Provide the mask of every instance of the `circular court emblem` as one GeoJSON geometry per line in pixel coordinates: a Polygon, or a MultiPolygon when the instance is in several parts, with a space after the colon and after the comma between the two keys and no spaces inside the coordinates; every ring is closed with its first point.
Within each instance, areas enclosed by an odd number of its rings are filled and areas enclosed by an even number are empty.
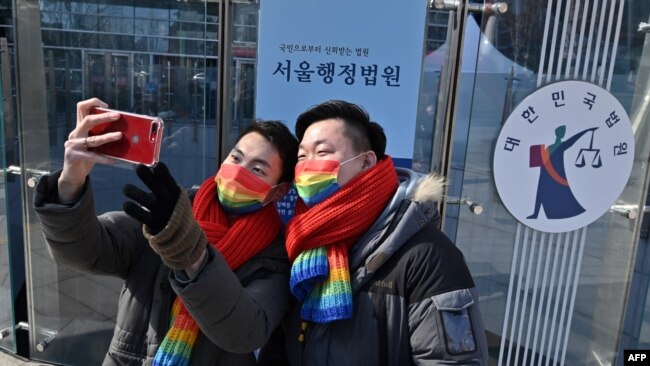
{"type": "Polygon", "coordinates": [[[496,188],[505,206],[517,220],[530,227],[544,232],[564,232],[574,230],[590,224],[604,214],[617,199],[627,183],[633,165],[634,139],[629,117],[620,102],[605,89],[588,82],[573,80],[567,80],[546,85],[531,93],[515,108],[506,121],[497,140],[494,156],[494,173],[496,188]]]}

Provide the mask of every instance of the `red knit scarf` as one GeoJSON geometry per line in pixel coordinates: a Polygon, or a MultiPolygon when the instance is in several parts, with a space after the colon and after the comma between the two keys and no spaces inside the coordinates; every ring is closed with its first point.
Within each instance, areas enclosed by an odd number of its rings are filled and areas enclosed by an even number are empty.
{"type": "MultiPolygon", "coordinates": [[[[280,231],[282,223],[274,204],[270,204],[259,210],[236,218],[233,223],[229,226],[228,217],[218,203],[216,183],[213,176],[204,182],[197,193],[193,205],[194,216],[206,235],[209,243],[215,247],[224,257],[230,268],[234,270],[265,248],[273,241],[280,231]]],[[[193,348],[200,331],[198,326],[187,310],[179,297],[177,297],[172,308],[173,322],[164,339],[156,355],[154,365],[174,365],[189,362],[193,348]]]]}
{"type": "Polygon", "coordinates": [[[225,258],[230,268],[234,270],[253,256],[268,246],[280,231],[282,223],[275,205],[269,204],[257,211],[236,218],[232,226],[228,226],[228,217],[218,203],[217,194],[217,187],[214,177],[205,181],[197,193],[194,200],[193,209],[195,218],[204,231],[208,240],[225,258]]]}
{"type": "Polygon", "coordinates": [[[297,203],[296,216],[288,223],[286,233],[286,248],[292,263],[290,282],[291,291],[301,303],[301,316],[303,320],[322,324],[352,317],[353,306],[348,255],[349,248],[359,239],[377,219],[393,196],[398,186],[398,178],[391,158],[387,156],[372,168],[358,175],[325,200],[309,209],[301,200],[297,203]]]}
{"type": "Polygon", "coordinates": [[[296,216],[287,224],[286,235],[286,248],[292,262],[302,251],[328,245],[339,245],[348,250],[357,240],[374,222],[379,216],[394,194],[398,186],[398,178],[391,158],[387,155],[372,168],[358,175],[325,200],[309,209],[300,200],[296,207],[296,216]]]}

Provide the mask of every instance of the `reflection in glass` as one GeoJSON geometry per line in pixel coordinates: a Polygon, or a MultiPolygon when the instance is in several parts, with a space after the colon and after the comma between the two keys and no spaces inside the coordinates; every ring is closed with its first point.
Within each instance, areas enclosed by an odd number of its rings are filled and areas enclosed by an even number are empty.
{"type": "MultiPolygon", "coordinates": [[[[500,342],[513,345],[512,357],[523,356],[525,349],[530,354],[523,364],[533,364],[532,358],[573,365],[583,364],[614,363],[620,339],[627,289],[630,284],[630,263],[639,237],[634,224],[623,216],[607,213],[586,230],[584,252],[579,253],[581,233],[550,235],[529,230],[519,225],[501,204],[493,182],[492,169],[492,152],[504,118],[527,95],[537,88],[539,72],[543,84],[565,78],[582,78],[583,69],[588,77],[594,72],[596,76],[613,62],[610,91],[625,107],[631,118],[636,114],[632,101],[647,97],[647,88],[634,86],[647,81],[647,73],[639,73],[639,67],[650,55],[641,52],[646,37],[634,29],[638,23],[649,18],[648,10],[638,1],[625,1],[619,38],[610,37],[608,42],[617,44],[617,50],[608,54],[611,60],[601,61],[595,58],[596,40],[591,43],[591,62],[584,64],[587,54],[577,46],[587,47],[587,36],[581,44],[577,36],[570,49],[570,37],[566,36],[562,48],[559,37],[554,46],[555,68],[562,61],[562,70],[549,69],[550,47],[547,52],[545,65],[541,63],[545,18],[547,1],[523,1],[509,2],[510,12],[498,17],[474,17],[481,30],[474,42],[466,42],[465,47],[474,46],[473,52],[463,54],[449,184],[450,195],[469,197],[484,204],[485,212],[480,217],[464,209],[448,209],[445,229],[462,249],[480,293],[480,302],[493,352],[491,360],[497,362],[500,342]],[[512,326],[515,315],[523,325],[523,331],[503,329],[506,316],[510,316],[508,326],[512,326]],[[508,300],[509,286],[517,286],[518,280],[522,292],[508,300]],[[555,271],[544,272],[546,259],[559,263],[555,271]],[[528,329],[544,330],[527,338],[528,329]],[[576,293],[572,304],[571,296],[574,281],[576,293]],[[564,347],[566,339],[566,353],[554,351],[564,347]],[[514,271],[515,283],[509,283],[514,271]],[[536,329],[537,316],[542,320],[536,329]],[[520,236],[515,235],[519,227],[522,231],[520,236]],[[551,319],[544,323],[546,315],[551,319]]],[[[647,129],[640,126],[637,149],[638,163],[619,201],[637,205],[646,199],[641,196],[647,171],[640,162],[648,159],[647,129]]],[[[599,15],[591,9],[585,12],[570,13],[570,21],[578,25],[599,15]]],[[[630,292],[630,300],[640,297],[645,301],[646,292],[630,292]]],[[[606,48],[604,31],[598,51],[601,58],[606,48]]],[[[648,116],[642,116],[639,121],[644,127],[648,116]]],[[[648,278],[645,270],[640,278],[648,278]]]]}
{"type": "Polygon", "coordinates": [[[98,6],[95,2],[79,1],[45,1],[41,3],[41,7],[55,7],[63,11],[67,11],[75,13],[97,14],[98,10],[98,6]]]}
{"type": "Polygon", "coordinates": [[[433,135],[435,128],[436,110],[440,93],[440,78],[443,65],[446,59],[446,49],[443,45],[447,37],[447,32],[449,12],[432,9],[427,13],[427,24],[426,45],[422,74],[420,93],[418,104],[412,167],[416,172],[427,173],[432,169],[431,163],[432,153],[433,135]]]}
{"type": "Polygon", "coordinates": [[[166,2],[157,2],[153,1],[145,5],[140,2],[134,7],[134,17],[139,18],[159,20],[164,19],[170,19],[170,13],[171,9],[166,2]]]}
{"type": "MultiPolygon", "coordinates": [[[[41,1],[45,66],[47,88],[50,146],[50,170],[61,169],[65,140],[75,125],[76,102],[92,97],[97,97],[108,103],[110,108],[162,117],[165,124],[165,136],[160,156],[182,186],[188,187],[201,182],[215,170],[219,134],[216,128],[217,24],[202,24],[205,19],[219,19],[218,4],[201,2],[165,2],[145,1],[135,4],[104,0],[92,2],[41,1]],[[206,26],[212,29],[208,36],[205,31],[206,26]]],[[[73,271],[52,262],[41,236],[34,235],[29,242],[30,259],[32,263],[33,302],[30,317],[35,333],[30,357],[60,364],[79,365],[101,364],[112,334],[122,280],[115,278],[94,276],[73,271]],[[36,350],[35,344],[53,335],[49,345],[41,351],[36,350]]],[[[121,188],[127,183],[139,184],[130,164],[118,164],[113,166],[97,165],[91,175],[97,213],[121,209],[121,188]]]]}
{"type": "Polygon", "coordinates": [[[130,34],[133,30],[135,22],[133,18],[122,18],[116,15],[111,15],[109,16],[101,17],[97,17],[97,21],[96,30],[102,32],[121,33],[130,34]]]}
{"type": "Polygon", "coordinates": [[[196,22],[203,23],[206,18],[206,13],[215,14],[217,13],[217,8],[218,4],[213,2],[208,2],[204,3],[200,2],[183,2],[175,5],[175,9],[171,10],[170,14],[171,18],[170,19],[174,21],[187,22],[196,22]]]}
{"type": "Polygon", "coordinates": [[[231,20],[232,46],[232,61],[231,65],[232,75],[229,98],[231,102],[229,146],[233,144],[240,131],[244,129],[253,121],[254,113],[255,78],[256,38],[251,32],[256,34],[258,20],[259,4],[245,3],[234,3],[232,7],[231,20]]]}
{"type": "Polygon", "coordinates": [[[42,28],[62,28],[61,21],[61,13],[59,12],[50,12],[44,11],[42,12],[41,13],[41,24],[42,28]]]}
{"type": "Polygon", "coordinates": [[[132,18],[134,14],[134,9],[133,5],[116,5],[114,1],[98,0],[98,6],[97,13],[99,14],[112,16],[119,17],[132,18]]]}
{"type": "Polygon", "coordinates": [[[164,36],[168,35],[169,27],[169,22],[165,21],[149,20],[136,20],[135,23],[134,33],[139,35],[142,34],[155,34],[159,36],[164,36]]]}
{"type": "MultiPolygon", "coordinates": [[[[13,325],[15,324],[13,310],[14,300],[14,295],[12,291],[11,270],[12,269],[10,256],[7,208],[8,197],[6,187],[7,174],[5,169],[6,163],[5,149],[1,149],[0,154],[0,168],[2,171],[0,174],[0,347],[12,352],[16,352],[16,348],[13,325]]],[[[0,102],[0,141],[5,141],[4,131],[5,129],[3,105],[0,102]]],[[[2,76],[0,73],[0,100],[3,100],[3,83],[2,76]]],[[[5,65],[0,65],[0,71],[5,65]]]]}

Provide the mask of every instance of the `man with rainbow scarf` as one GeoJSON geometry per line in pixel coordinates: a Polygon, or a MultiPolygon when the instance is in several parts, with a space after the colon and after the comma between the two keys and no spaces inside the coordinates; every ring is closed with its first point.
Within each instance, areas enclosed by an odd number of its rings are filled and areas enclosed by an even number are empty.
{"type": "Polygon", "coordinates": [[[152,168],[139,164],[135,172],[151,192],[146,192],[132,185],[125,185],[124,194],[130,199],[123,204],[124,212],[110,212],[96,217],[89,174],[96,163],[111,163],[110,159],[93,152],[92,148],[121,138],[120,132],[88,137],[88,132],[94,125],[116,121],[119,113],[88,114],[92,106],[107,106],[96,98],[77,103],[77,124],[65,145],[64,167],[61,171],[42,177],[37,185],[34,201],[51,254],[58,263],[83,271],[120,277],[125,281],[120,297],[114,335],[103,365],[256,365],[255,352],[266,342],[280,322],[289,305],[289,264],[284,246],[282,223],[274,203],[287,192],[293,177],[298,142],[285,125],[279,122],[257,121],[245,129],[215,176],[208,178],[197,191],[188,192],[177,185],[163,162],[152,168]]]}
{"type": "Polygon", "coordinates": [[[266,347],[261,355],[262,364],[321,365],[487,365],[487,344],[475,286],[462,254],[439,229],[439,215],[435,203],[442,193],[442,181],[434,176],[421,177],[409,169],[395,168],[390,156],[385,155],[386,138],[382,128],[370,120],[367,112],[360,106],[336,99],[311,107],[297,118],[296,134],[300,141],[294,184],[300,197],[295,216],[286,226],[286,249],[292,262],[290,288],[295,300],[281,328],[273,338],[274,347],[266,347]],[[280,353],[281,343],[285,344],[286,354],[280,353]]]}

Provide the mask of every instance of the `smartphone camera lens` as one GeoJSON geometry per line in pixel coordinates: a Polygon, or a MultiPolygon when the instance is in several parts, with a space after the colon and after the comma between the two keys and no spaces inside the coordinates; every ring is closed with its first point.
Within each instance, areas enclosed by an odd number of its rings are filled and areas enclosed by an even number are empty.
{"type": "Polygon", "coordinates": [[[151,127],[150,136],[149,138],[150,142],[155,142],[156,138],[156,135],[158,131],[158,124],[156,123],[152,123],[151,127]]]}

